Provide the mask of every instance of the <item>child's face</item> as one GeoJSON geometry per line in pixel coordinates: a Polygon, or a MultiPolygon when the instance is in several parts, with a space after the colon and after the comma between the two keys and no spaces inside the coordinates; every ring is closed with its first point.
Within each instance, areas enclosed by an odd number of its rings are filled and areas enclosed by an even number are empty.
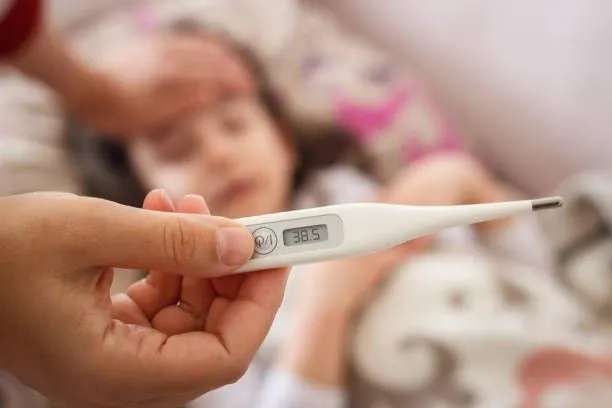
{"type": "Polygon", "coordinates": [[[281,210],[287,205],[292,185],[294,162],[293,150],[276,124],[255,96],[245,96],[222,102],[176,122],[169,126],[145,137],[136,138],[129,148],[130,158],[140,179],[147,188],[165,188],[174,198],[191,193],[201,194],[206,198],[212,214],[233,218],[281,210]]]}

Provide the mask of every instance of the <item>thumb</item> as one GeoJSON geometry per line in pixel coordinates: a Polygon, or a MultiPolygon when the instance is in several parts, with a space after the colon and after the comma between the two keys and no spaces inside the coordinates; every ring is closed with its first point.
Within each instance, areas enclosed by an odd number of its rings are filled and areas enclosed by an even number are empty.
{"type": "Polygon", "coordinates": [[[78,198],[73,201],[70,217],[71,223],[69,230],[67,246],[76,250],[76,255],[89,266],[109,266],[129,268],[154,269],[166,272],[202,277],[211,277],[224,275],[230,273],[248,260],[252,256],[254,242],[251,233],[243,226],[231,220],[207,215],[160,212],[129,207],[104,200],[85,198],[78,198]]]}

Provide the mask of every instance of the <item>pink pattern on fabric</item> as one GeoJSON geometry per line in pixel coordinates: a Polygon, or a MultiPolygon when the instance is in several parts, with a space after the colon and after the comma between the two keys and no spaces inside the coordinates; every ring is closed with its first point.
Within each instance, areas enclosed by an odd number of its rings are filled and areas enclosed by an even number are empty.
{"type": "Polygon", "coordinates": [[[407,87],[401,87],[392,93],[390,97],[385,101],[378,105],[363,106],[341,97],[336,98],[336,117],[339,123],[355,134],[359,141],[366,144],[369,143],[377,137],[380,131],[384,130],[393,124],[397,116],[406,106],[410,99],[411,93],[407,87]]]}
{"type": "MultiPolygon", "coordinates": [[[[378,105],[360,105],[345,97],[335,97],[335,107],[336,121],[353,133],[360,143],[368,145],[383,137],[388,137],[386,131],[391,129],[401,115],[407,115],[411,106],[412,101],[417,97],[417,87],[403,84],[392,91],[387,99],[378,105]]],[[[439,129],[438,134],[434,135],[433,143],[426,143],[420,135],[412,133],[403,135],[401,149],[401,158],[403,163],[410,163],[436,152],[452,151],[461,150],[463,146],[462,139],[448,124],[440,115],[436,115],[436,125],[439,129]]],[[[407,132],[406,130],[396,129],[400,132],[407,132]]],[[[435,108],[427,106],[431,109],[435,108]]]]}
{"type": "Polygon", "coordinates": [[[405,141],[402,147],[402,158],[404,162],[412,162],[424,158],[432,153],[460,151],[464,148],[461,137],[452,129],[444,119],[440,119],[441,123],[440,124],[441,129],[440,134],[436,136],[436,142],[432,145],[428,145],[422,142],[418,135],[410,135],[404,139],[405,141]]]}

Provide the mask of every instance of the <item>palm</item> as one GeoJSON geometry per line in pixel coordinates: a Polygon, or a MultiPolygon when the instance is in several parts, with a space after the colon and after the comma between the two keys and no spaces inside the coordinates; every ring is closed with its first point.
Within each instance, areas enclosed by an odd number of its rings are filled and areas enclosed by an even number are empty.
{"type": "MultiPolygon", "coordinates": [[[[146,278],[130,286],[127,293],[114,296],[112,300],[112,320],[108,325],[114,328],[115,342],[119,349],[112,358],[116,358],[119,364],[130,364],[134,355],[147,359],[147,363],[168,371],[171,381],[191,381],[195,378],[210,377],[204,374],[215,370],[221,372],[230,367],[229,375],[219,383],[203,384],[203,388],[210,389],[237,378],[241,373],[232,372],[232,367],[244,367],[260,345],[272,321],[273,313],[265,313],[266,310],[276,310],[280,300],[269,288],[278,286],[287,277],[283,271],[271,270],[210,279],[187,277],[152,270],[146,278]]],[[[205,202],[192,196],[179,201],[176,210],[181,212],[208,213],[205,202]]],[[[172,205],[162,200],[159,195],[150,194],[145,201],[144,207],[151,210],[173,211],[172,205]]],[[[153,382],[152,387],[166,386],[153,382]]],[[[163,377],[167,387],[168,377],[163,377]]],[[[188,395],[186,400],[198,395],[188,395]]]]}

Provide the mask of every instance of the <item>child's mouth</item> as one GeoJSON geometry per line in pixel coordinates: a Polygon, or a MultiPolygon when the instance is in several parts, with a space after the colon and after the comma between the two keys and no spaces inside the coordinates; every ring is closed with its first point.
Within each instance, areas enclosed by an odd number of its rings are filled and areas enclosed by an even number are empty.
{"type": "Polygon", "coordinates": [[[253,191],[254,191],[256,184],[253,179],[244,178],[242,179],[237,179],[233,180],[228,183],[222,188],[219,191],[216,195],[219,202],[227,204],[231,203],[238,199],[243,199],[247,195],[253,191]]]}

